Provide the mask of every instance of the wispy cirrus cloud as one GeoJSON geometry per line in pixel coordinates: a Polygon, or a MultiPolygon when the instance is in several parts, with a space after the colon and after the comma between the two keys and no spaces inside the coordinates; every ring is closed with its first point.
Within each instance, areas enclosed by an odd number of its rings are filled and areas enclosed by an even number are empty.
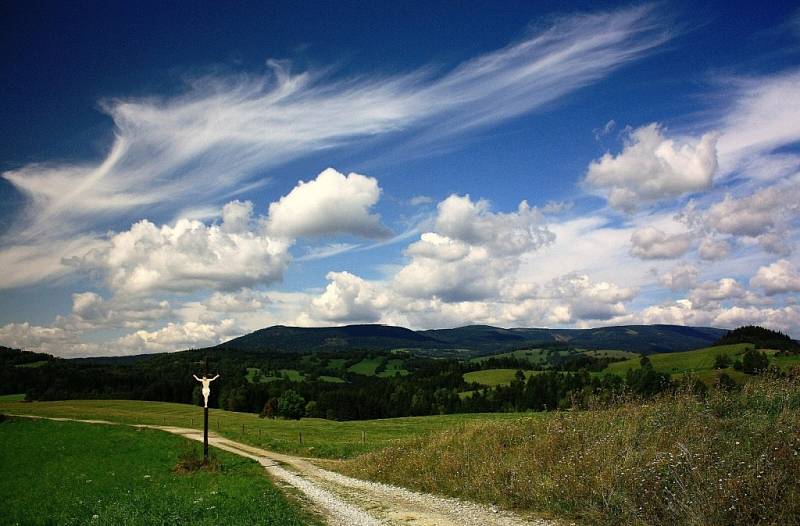
{"type": "Polygon", "coordinates": [[[288,161],[371,137],[383,136],[401,131],[418,130],[415,141],[434,141],[486,127],[531,111],[603,77],[624,64],[639,57],[671,38],[668,29],[652,7],[637,7],[612,12],[562,17],[548,28],[501,49],[469,60],[445,73],[430,67],[395,75],[338,79],[319,71],[292,72],[287,64],[270,61],[267,73],[208,76],[192,80],[184,92],[175,96],[106,100],[101,108],[114,122],[114,141],[105,159],[81,164],[35,163],[2,174],[28,199],[22,215],[1,239],[0,264],[6,269],[0,282],[2,289],[37,282],[67,272],[60,260],[83,255],[97,234],[134,218],[153,217],[207,204],[249,185],[258,185],[265,173],[288,161]],[[73,242],[83,236],[89,236],[85,243],[73,242]]]}

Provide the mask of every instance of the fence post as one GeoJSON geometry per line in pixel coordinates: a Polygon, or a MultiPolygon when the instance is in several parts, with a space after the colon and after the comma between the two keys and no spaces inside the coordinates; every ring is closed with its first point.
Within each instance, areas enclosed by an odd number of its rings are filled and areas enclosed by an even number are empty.
{"type": "Polygon", "coordinates": [[[302,432],[299,432],[299,443],[302,444],[303,442],[302,436],[302,432]]]}
{"type": "Polygon", "coordinates": [[[362,444],[365,444],[366,440],[366,435],[365,431],[362,430],[362,444]]]}
{"type": "Polygon", "coordinates": [[[245,434],[245,424],[242,424],[242,434],[245,434]]]}

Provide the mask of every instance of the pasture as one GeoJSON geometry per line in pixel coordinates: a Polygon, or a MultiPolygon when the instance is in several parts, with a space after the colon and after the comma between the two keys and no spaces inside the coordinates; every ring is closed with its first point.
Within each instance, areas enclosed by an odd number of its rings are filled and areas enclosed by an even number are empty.
{"type": "Polygon", "coordinates": [[[202,446],[161,431],[69,422],[8,418],[0,426],[0,524],[53,525],[190,524],[194,525],[245,524],[300,526],[320,523],[301,510],[278,490],[256,462],[221,451],[214,451],[222,469],[179,474],[173,471],[180,455],[194,449],[199,452],[202,446]]]}
{"type": "MultiPolygon", "coordinates": [[[[459,414],[340,422],[322,419],[305,418],[298,420],[261,419],[255,414],[210,409],[210,430],[234,440],[275,451],[322,458],[348,458],[392,444],[399,440],[422,436],[467,422],[478,421],[511,420],[519,418],[519,414],[507,413],[459,414]]],[[[17,401],[0,401],[0,413],[101,420],[130,424],[172,425],[182,427],[202,429],[203,413],[201,406],[159,402],[116,400],[73,400],[67,401],[26,403],[17,401]]]]}
{"type": "MultiPolygon", "coordinates": [[[[509,384],[514,380],[518,369],[486,369],[484,370],[474,371],[463,374],[464,381],[468,383],[476,383],[488,387],[509,384]]],[[[527,370],[523,372],[526,379],[537,374],[541,374],[541,371],[535,371],[527,370]]]]}

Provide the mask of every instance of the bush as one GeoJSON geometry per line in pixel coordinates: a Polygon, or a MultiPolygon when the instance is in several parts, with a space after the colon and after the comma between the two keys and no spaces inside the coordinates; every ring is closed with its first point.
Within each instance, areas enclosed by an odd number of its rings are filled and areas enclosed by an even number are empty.
{"type": "Polygon", "coordinates": [[[759,374],[767,369],[769,365],[769,360],[765,353],[751,349],[745,351],[742,357],[742,365],[741,369],[744,373],[754,375],[759,374]]]}
{"type": "Polygon", "coordinates": [[[304,416],[305,412],[305,399],[293,390],[289,389],[280,396],[277,401],[277,414],[282,417],[288,419],[294,419],[298,420],[304,416]]]}
{"type": "Polygon", "coordinates": [[[726,354],[716,354],[714,364],[714,369],[723,369],[731,367],[731,362],[730,357],[726,354]]]}

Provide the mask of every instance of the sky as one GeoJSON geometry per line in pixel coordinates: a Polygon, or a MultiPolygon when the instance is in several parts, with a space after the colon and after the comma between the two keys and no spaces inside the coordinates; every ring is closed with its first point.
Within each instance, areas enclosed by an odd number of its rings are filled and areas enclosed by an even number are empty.
{"type": "Polygon", "coordinates": [[[0,345],[70,357],[164,352],[211,345],[274,324],[305,326],[381,323],[419,329],[484,324],[506,327],[583,327],[662,323],[729,328],[756,323],[800,337],[800,12],[796,3],[681,2],[637,3],[579,2],[345,2],[272,2],[267,5],[198,3],[5,2],[0,5],[0,112],[0,345]]]}

